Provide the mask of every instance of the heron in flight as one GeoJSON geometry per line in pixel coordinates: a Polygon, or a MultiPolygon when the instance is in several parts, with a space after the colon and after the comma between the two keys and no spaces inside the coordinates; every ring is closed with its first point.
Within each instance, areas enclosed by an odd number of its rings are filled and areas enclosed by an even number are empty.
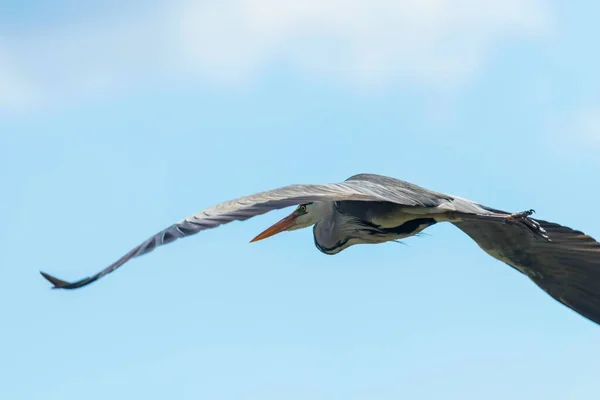
{"type": "Polygon", "coordinates": [[[185,218],[147,239],[97,274],[71,283],[41,272],[44,277],[54,285],[53,289],[75,289],[88,285],[115,270],[133,258],[143,255],[162,245],[236,220],[241,221],[281,208],[297,206],[293,212],[254,238],[252,243],[285,231],[290,231],[312,226],[315,246],[324,254],[334,255],[355,244],[376,244],[410,237],[439,222],[450,222],[469,236],[488,254],[512,267],[529,278],[538,286],[559,302],[595,323],[600,324],[600,243],[583,233],[555,223],[530,218],[533,210],[515,213],[505,212],[456,196],[435,192],[395,178],[372,174],[357,174],[340,183],[291,185],[225,202],[185,218]]]}

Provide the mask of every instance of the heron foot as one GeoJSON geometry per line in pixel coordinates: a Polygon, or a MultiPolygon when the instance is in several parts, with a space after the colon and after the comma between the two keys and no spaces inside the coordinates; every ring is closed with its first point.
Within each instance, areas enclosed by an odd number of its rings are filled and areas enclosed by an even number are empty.
{"type": "Polygon", "coordinates": [[[531,209],[529,210],[512,214],[506,217],[506,223],[513,223],[530,230],[537,236],[541,236],[544,240],[550,241],[549,237],[548,237],[544,228],[536,221],[528,217],[534,213],[535,213],[535,210],[531,209]]]}
{"type": "Polygon", "coordinates": [[[519,219],[526,218],[535,213],[535,210],[531,209],[526,211],[515,213],[509,216],[508,218],[519,219]]]}

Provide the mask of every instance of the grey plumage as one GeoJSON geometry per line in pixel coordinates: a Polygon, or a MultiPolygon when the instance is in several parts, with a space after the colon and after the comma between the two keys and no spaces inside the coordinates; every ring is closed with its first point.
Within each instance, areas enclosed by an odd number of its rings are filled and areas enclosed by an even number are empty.
{"type": "Polygon", "coordinates": [[[184,237],[237,220],[241,221],[274,210],[296,205],[314,203],[332,205],[324,208],[323,219],[314,222],[315,242],[321,251],[327,252],[325,244],[333,246],[328,254],[334,254],[353,244],[362,243],[377,243],[415,235],[436,222],[451,222],[468,235],[487,253],[522,272],[556,300],[600,325],[600,243],[582,233],[553,223],[531,219],[529,213],[515,214],[493,209],[463,198],[435,192],[394,178],[371,174],[358,174],[340,183],[313,185],[292,185],[228,201],[204,210],[183,219],[147,239],[109,266],[93,276],[70,283],[41,272],[56,288],[73,289],[87,285],[115,270],[131,259],[148,253],[158,247],[184,237]]]}
{"type": "Polygon", "coordinates": [[[536,240],[526,232],[508,225],[479,223],[467,221],[455,222],[454,224],[473,239],[481,248],[493,257],[505,263],[526,275],[537,285],[556,300],[600,325],[600,243],[579,231],[553,223],[541,220],[537,220],[551,238],[551,242],[536,240]]]}

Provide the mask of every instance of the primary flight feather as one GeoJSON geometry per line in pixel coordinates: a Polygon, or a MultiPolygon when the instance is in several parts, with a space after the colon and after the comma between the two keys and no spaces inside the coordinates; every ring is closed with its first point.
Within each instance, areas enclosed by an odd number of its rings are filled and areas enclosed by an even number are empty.
{"type": "Polygon", "coordinates": [[[186,217],[144,241],[97,274],[71,283],[41,272],[44,277],[53,284],[55,289],[73,289],[85,286],[112,272],[130,260],[178,239],[237,220],[242,221],[269,211],[297,205],[295,211],[257,236],[253,241],[261,240],[281,232],[313,226],[315,246],[324,254],[336,254],[355,244],[388,242],[416,235],[437,222],[450,222],[467,234],[489,255],[509,265],[525,275],[556,300],[595,323],[600,324],[600,243],[581,232],[553,223],[531,218],[532,210],[514,213],[493,209],[466,199],[432,191],[398,179],[374,174],[358,174],[340,183],[305,185],[292,185],[228,201],[186,217]]]}

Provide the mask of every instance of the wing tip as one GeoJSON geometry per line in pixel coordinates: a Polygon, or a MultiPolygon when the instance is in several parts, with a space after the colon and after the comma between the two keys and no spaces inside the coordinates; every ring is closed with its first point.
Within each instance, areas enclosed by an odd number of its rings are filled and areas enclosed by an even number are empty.
{"type": "Polygon", "coordinates": [[[44,272],[40,271],[40,274],[53,285],[52,289],[58,289],[63,288],[70,285],[70,283],[59,279],[52,276],[44,272]]]}

